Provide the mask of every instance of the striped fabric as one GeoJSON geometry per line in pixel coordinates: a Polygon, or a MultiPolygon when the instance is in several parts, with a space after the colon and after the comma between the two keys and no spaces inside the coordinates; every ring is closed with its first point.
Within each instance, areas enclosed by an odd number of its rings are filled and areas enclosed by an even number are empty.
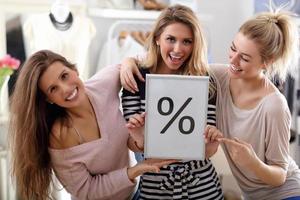
{"type": "MultiPolygon", "coordinates": [[[[223,199],[223,195],[220,182],[214,167],[209,159],[207,159],[200,161],[188,161],[175,163],[165,167],[163,167],[159,173],[146,173],[141,177],[139,186],[140,192],[139,199],[151,200],[165,199],[163,200],[174,199],[193,199],[214,200],[223,199]]],[[[145,83],[140,81],[136,78],[139,91],[134,94],[124,89],[122,92],[122,102],[123,114],[127,122],[133,114],[145,112],[145,83]]],[[[207,117],[207,123],[216,126],[216,95],[209,97],[207,117]]],[[[140,69],[144,79],[149,71],[145,69],[140,69]]]]}
{"type": "Polygon", "coordinates": [[[176,163],[170,165],[161,169],[160,173],[146,173],[141,177],[140,190],[140,195],[139,199],[175,199],[173,200],[180,199],[200,199],[207,200],[212,199],[214,200],[219,199],[223,199],[223,196],[220,183],[216,172],[212,164],[208,159],[203,161],[191,161],[176,163]]]}

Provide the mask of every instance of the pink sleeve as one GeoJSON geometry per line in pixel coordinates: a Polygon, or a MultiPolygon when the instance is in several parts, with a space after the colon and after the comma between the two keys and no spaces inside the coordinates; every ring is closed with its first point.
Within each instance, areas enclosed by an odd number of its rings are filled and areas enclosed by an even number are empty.
{"type": "Polygon", "coordinates": [[[54,165],[55,173],[56,175],[67,191],[74,196],[80,199],[100,199],[119,195],[123,196],[129,196],[135,184],[128,179],[127,172],[127,167],[103,174],[92,175],[87,169],[84,164],[76,164],[69,168],[60,168],[54,165]]]}

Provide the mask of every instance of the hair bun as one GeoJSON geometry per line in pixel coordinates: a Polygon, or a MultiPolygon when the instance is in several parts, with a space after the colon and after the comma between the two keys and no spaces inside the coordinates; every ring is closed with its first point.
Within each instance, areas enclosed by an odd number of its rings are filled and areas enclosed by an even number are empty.
{"type": "Polygon", "coordinates": [[[268,17],[267,19],[268,23],[276,23],[274,24],[278,23],[278,20],[276,18],[268,17]]]}

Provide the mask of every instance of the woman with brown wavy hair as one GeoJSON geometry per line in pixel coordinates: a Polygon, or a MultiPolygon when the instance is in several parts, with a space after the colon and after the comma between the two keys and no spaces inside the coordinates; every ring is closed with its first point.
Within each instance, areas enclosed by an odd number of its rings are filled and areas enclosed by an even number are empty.
{"type": "Polygon", "coordinates": [[[135,185],[134,179],[143,172],[158,171],[161,166],[173,161],[149,160],[133,167],[129,167],[128,146],[133,150],[138,150],[133,140],[129,135],[125,126],[125,122],[119,109],[119,100],[118,93],[120,89],[119,74],[119,66],[108,67],[95,75],[83,84],[74,65],[70,63],[62,56],[47,50],[42,50],[32,55],[27,61],[20,72],[11,101],[11,113],[10,132],[12,156],[12,172],[15,177],[18,191],[23,199],[51,199],[50,192],[53,171],[67,191],[72,195],[72,199],[128,199],[135,185]]]}

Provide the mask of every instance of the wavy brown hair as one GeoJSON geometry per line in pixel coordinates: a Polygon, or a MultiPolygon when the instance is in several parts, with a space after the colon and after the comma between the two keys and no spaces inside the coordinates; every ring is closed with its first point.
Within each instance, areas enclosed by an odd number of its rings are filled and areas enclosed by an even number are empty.
{"type": "Polygon", "coordinates": [[[62,108],[54,104],[50,104],[46,101],[46,97],[38,87],[38,82],[40,77],[50,65],[57,61],[70,68],[76,70],[75,66],[69,62],[62,56],[47,50],[41,50],[32,55],[25,63],[19,73],[13,94],[12,94],[10,104],[11,113],[9,130],[10,146],[12,157],[12,174],[16,181],[18,193],[23,199],[38,200],[51,199],[50,195],[50,185],[52,181],[52,168],[50,162],[50,157],[48,152],[49,138],[52,126],[55,120],[59,119],[64,120],[68,119],[66,111],[62,108]]]}

